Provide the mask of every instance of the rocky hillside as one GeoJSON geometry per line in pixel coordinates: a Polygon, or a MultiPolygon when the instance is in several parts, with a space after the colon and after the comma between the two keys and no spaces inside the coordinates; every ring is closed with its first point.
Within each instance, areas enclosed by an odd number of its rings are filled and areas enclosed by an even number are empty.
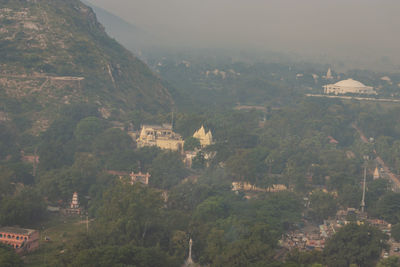
{"type": "Polygon", "coordinates": [[[32,128],[44,129],[52,117],[61,106],[81,102],[98,105],[104,117],[115,116],[134,110],[143,110],[149,112],[155,112],[168,110],[173,102],[169,93],[158,78],[154,76],[147,66],[105,33],[103,26],[99,24],[93,11],[78,0],[0,0],[0,120],[8,120],[17,114],[25,114],[32,124],[32,128]]]}

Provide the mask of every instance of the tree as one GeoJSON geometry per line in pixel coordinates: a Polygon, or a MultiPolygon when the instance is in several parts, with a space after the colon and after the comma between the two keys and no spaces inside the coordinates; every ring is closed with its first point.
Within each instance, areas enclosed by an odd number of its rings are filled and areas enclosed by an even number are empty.
{"type": "Polygon", "coordinates": [[[338,202],[343,206],[346,207],[352,207],[354,208],[359,207],[362,195],[362,191],[360,186],[356,185],[345,184],[339,192],[338,202]]]}
{"type": "Polygon", "coordinates": [[[372,211],[373,214],[389,222],[390,223],[395,224],[400,222],[400,193],[396,193],[390,192],[381,197],[372,211]]]}
{"type": "Polygon", "coordinates": [[[214,221],[219,218],[226,216],[228,211],[228,207],[225,202],[224,204],[224,199],[221,197],[214,197],[214,196],[207,199],[197,206],[195,211],[194,216],[196,220],[204,222],[214,221]]]}
{"type": "Polygon", "coordinates": [[[400,261],[398,257],[392,256],[385,259],[381,259],[383,260],[379,261],[376,267],[398,267],[400,263],[400,261]]]}
{"type": "Polygon", "coordinates": [[[0,244],[0,266],[5,267],[20,267],[24,266],[22,259],[15,253],[14,249],[3,244],[0,244]]]}
{"type": "Polygon", "coordinates": [[[165,151],[161,153],[153,160],[150,172],[151,176],[149,183],[154,186],[159,188],[166,189],[170,188],[178,183],[185,177],[186,173],[184,166],[179,154],[177,152],[169,151],[165,151]]]}
{"type": "Polygon", "coordinates": [[[109,155],[113,153],[118,153],[121,151],[128,149],[133,149],[133,142],[130,136],[121,130],[117,128],[111,128],[106,130],[95,138],[93,145],[93,150],[99,154],[104,155],[104,154],[109,155]]]}
{"type": "Polygon", "coordinates": [[[199,138],[189,137],[185,139],[184,148],[185,151],[194,151],[195,149],[199,149],[201,146],[199,138]]]}
{"type": "Polygon", "coordinates": [[[375,205],[382,196],[383,196],[389,191],[390,187],[389,181],[385,179],[378,179],[368,183],[368,190],[366,195],[367,207],[371,207],[375,205]]]}
{"type": "Polygon", "coordinates": [[[159,241],[163,233],[163,201],[160,192],[145,186],[139,183],[133,185],[125,184],[122,182],[117,182],[117,184],[110,188],[103,196],[103,204],[98,213],[95,225],[92,227],[93,231],[93,238],[98,245],[110,244],[111,245],[120,245],[130,243],[139,246],[155,246],[159,241]],[[103,234],[98,235],[99,231],[103,234]]]}
{"type": "Polygon", "coordinates": [[[66,260],[72,261],[71,266],[76,267],[85,266],[92,267],[127,266],[148,267],[146,266],[153,267],[163,266],[170,267],[177,266],[178,262],[163,251],[162,251],[160,247],[140,247],[127,245],[121,246],[114,246],[106,245],[80,251],[79,250],[76,256],[66,260]]]}
{"type": "Polygon", "coordinates": [[[239,150],[227,160],[226,165],[227,168],[232,176],[236,179],[240,181],[244,181],[255,182],[255,175],[256,163],[250,159],[250,151],[248,150],[239,150]]]}
{"type": "Polygon", "coordinates": [[[400,223],[395,224],[393,227],[392,225],[391,232],[391,236],[398,242],[400,242],[400,223]]]}
{"type": "Polygon", "coordinates": [[[324,193],[323,191],[314,191],[311,196],[310,199],[310,216],[317,222],[321,222],[325,219],[329,218],[331,216],[335,215],[337,210],[337,203],[335,199],[332,195],[328,193],[324,193]]]}
{"type": "Polygon", "coordinates": [[[96,117],[87,117],[83,119],[77,124],[77,125],[74,132],[74,135],[80,147],[86,149],[90,149],[90,146],[93,141],[95,137],[102,133],[104,131],[105,127],[104,123],[99,119],[96,117]]]}
{"type": "Polygon", "coordinates": [[[206,165],[206,161],[204,155],[205,154],[201,151],[199,151],[196,156],[196,157],[193,158],[192,164],[192,168],[195,169],[204,169],[204,168],[206,165]]]}
{"type": "Polygon", "coordinates": [[[387,248],[386,240],[389,238],[377,228],[367,225],[363,225],[359,226],[355,224],[349,224],[340,229],[334,236],[330,238],[326,244],[323,254],[326,262],[329,267],[337,267],[348,266],[353,263],[358,266],[373,267],[379,259],[382,249],[387,248]]]}
{"type": "Polygon", "coordinates": [[[295,223],[299,222],[301,218],[301,214],[303,207],[301,199],[299,199],[297,195],[291,192],[281,192],[267,196],[265,199],[254,202],[252,209],[247,208],[247,212],[253,212],[256,216],[257,220],[267,223],[274,230],[279,233],[282,233],[287,230],[295,223]]]}
{"type": "Polygon", "coordinates": [[[15,196],[6,198],[1,201],[0,208],[0,225],[14,225],[29,226],[41,221],[44,217],[46,209],[45,204],[43,200],[38,194],[34,192],[32,188],[28,188],[19,193],[15,196]]]}
{"type": "Polygon", "coordinates": [[[16,177],[15,172],[10,169],[6,167],[0,166],[0,200],[5,196],[14,194],[16,177]]]}
{"type": "Polygon", "coordinates": [[[299,250],[295,249],[290,252],[287,258],[287,262],[291,262],[308,266],[312,264],[318,264],[323,262],[323,257],[322,252],[314,250],[315,251],[307,252],[300,252],[299,250]]]}
{"type": "Polygon", "coordinates": [[[14,154],[17,150],[16,142],[16,138],[15,137],[16,133],[11,130],[9,126],[8,128],[5,124],[1,123],[0,124],[0,160],[11,154],[14,154]]]}

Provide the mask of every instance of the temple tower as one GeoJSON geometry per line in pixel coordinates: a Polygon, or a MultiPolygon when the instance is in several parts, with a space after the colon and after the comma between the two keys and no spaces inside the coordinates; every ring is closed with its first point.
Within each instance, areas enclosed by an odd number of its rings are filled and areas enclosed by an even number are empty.
{"type": "Polygon", "coordinates": [[[376,168],[373,175],[373,179],[375,180],[380,178],[380,173],[378,167],[376,167],[376,168]]]}
{"type": "Polygon", "coordinates": [[[76,192],[74,192],[73,195],[70,207],[72,208],[70,209],[79,209],[79,204],[78,193],[76,192]]]}

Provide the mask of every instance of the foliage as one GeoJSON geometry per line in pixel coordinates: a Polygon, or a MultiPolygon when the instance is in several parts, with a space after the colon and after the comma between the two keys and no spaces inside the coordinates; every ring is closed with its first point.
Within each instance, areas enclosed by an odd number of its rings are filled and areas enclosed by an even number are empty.
{"type": "Polygon", "coordinates": [[[100,244],[118,244],[131,243],[141,246],[156,245],[158,240],[162,234],[162,221],[163,215],[162,206],[163,202],[161,197],[161,193],[140,184],[128,185],[119,182],[104,194],[103,199],[103,204],[99,212],[99,217],[93,232],[94,236],[98,232],[104,233],[96,238],[100,244]]]}
{"type": "Polygon", "coordinates": [[[379,230],[371,226],[365,225],[359,226],[355,224],[349,224],[340,229],[326,244],[323,254],[326,262],[329,267],[342,266],[348,266],[351,264],[355,264],[358,266],[374,266],[380,257],[382,249],[387,247],[386,241],[388,237],[379,230]]]}
{"type": "Polygon", "coordinates": [[[389,192],[380,198],[375,207],[371,210],[372,214],[381,218],[389,222],[390,223],[395,224],[400,222],[400,194],[398,193],[389,192]]]}
{"type": "Polygon", "coordinates": [[[186,171],[184,168],[184,166],[179,154],[176,152],[166,151],[161,153],[154,159],[152,163],[152,167],[150,171],[151,176],[150,180],[150,184],[158,188],[167,189],[177,184],[185,177],[186,171]]]}
{"type": "Polygon", "coordinates": [[[44,219],[45,215],[46,207],[44,202],[42,198],[36,193],[31,189],[27,188],[13,197],[9,197],[2,199],[0,206],[0,225],[12,225],[29,226],[39,222],[44,219]]]}
{"type": "Polygon", "coordinates": [[[80,146],[85,147],[86,145],[86,149],[89,149],[91,144],[92,143],[94,138],[100,134],[101,134],[105,127],[104,123],[99,119],[95,117],[87,117],[83,119],[76,125],[76,127],[74,133],[74,135],[77,141],[80,146]]]}
{"type": "Polygon", "coordinates": [[[109,245],[80,251],[73,260],[70,266],[97,266],[101,267],[116,266],[136,266],[141,267],[176,266],[179,264],[174,258],[170,257],[158,247],[152,247],[146,248],[129,245],[119,246],[109,246],[109,245]]]}
{"type": "Polygon", "coordinates": [[[400,262],[399,258],[394,256],[392,256],[386,259],[382,259],[381,261],[379,261],[376,267],[395,267],[399,266],[400,262]]]}
{"type": "Polygon", "coordinates": [[[323,191],[315,191],[311,193],[310,202],[310,216],[317,222],[321,223],[325,219],[327,219],[335,215],[337,210],[337,203],[335,199],[331,194],[322,192],[323,191]]]}
{"type": "Polygon", "coordinates": [[[5,246],[7,245],[0,244],[0,266],[5,267],[20,267],[24,266],[22,259],[16,254],[13,248],[9,247],[5,246]]]}
{"type": "Polygon", "coordinates": [[[323,262],[323,257],[322,252],[318,251],[304,252],[300,252],[300,251],[296,249],[292,251],[291,251],[287,257],[286,261],[295,264],[302,266],[310,266],[314,267],[314,263],[316,265],[323,262]]]}
{"type": "Polygon", "coordinates": [[[0,123],[0,160],[2,160],[9,155],[11,155],[15,153],[17,149],[15,136],[15,132],[8,126],[2,123],[0,123]]]}
{"type": "Polygon", "coordinates": [[[133,148],[133,143],[131,137],[126,133],[116,128],[111,128],[106,130],[102,133],[97,136],[94,140],[93,146],[93,150],[97,153],[103,155],[109,155],[113,153],[118,153],[125,150],[129,148],[133,148]]]}
{"type": "Polygon", "coordinates": [[[206,165],[206,160],[203,152],[201,151],[199,151],[193,159],[192,162],[192,168],[195,169],[204,169],[206,165]]]}
{"type": "Polygon", "coordinates": [[[189,137],[185,139],[184,148],[185,151],[194,151],[195,149],[199,149],[201,146],[199,138],[189,137]]]}
{"type": "Polygon", "coordinates": [[[391,229],[391,236],[398,242],[400,242],[400,223],[396,223],[398,224],[393,225],[391,229]]]}

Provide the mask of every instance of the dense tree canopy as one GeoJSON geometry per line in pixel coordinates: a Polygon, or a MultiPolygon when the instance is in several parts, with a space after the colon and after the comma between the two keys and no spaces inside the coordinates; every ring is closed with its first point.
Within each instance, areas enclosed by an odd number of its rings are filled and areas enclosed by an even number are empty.
{"type": "Polygon", "coordinates": [[[351,264],[355,264],[358,266],[374,266],[380,257],[382,249],[387,247],[386,241],[387,237],[379,230],[373,227],[366,225],[359,226],[355,224],[350,224],[345,226],[327,242],[324,252],[325,260],[329,267],[335,267],[348,266],[351,264]]]}
{"type": "Polygon", "coordinates": [[[22,259],[17,255],[13,249],[2,244],[0,244],[0,266],[5,267],[20,267],[24,266],[22,259]]]}

